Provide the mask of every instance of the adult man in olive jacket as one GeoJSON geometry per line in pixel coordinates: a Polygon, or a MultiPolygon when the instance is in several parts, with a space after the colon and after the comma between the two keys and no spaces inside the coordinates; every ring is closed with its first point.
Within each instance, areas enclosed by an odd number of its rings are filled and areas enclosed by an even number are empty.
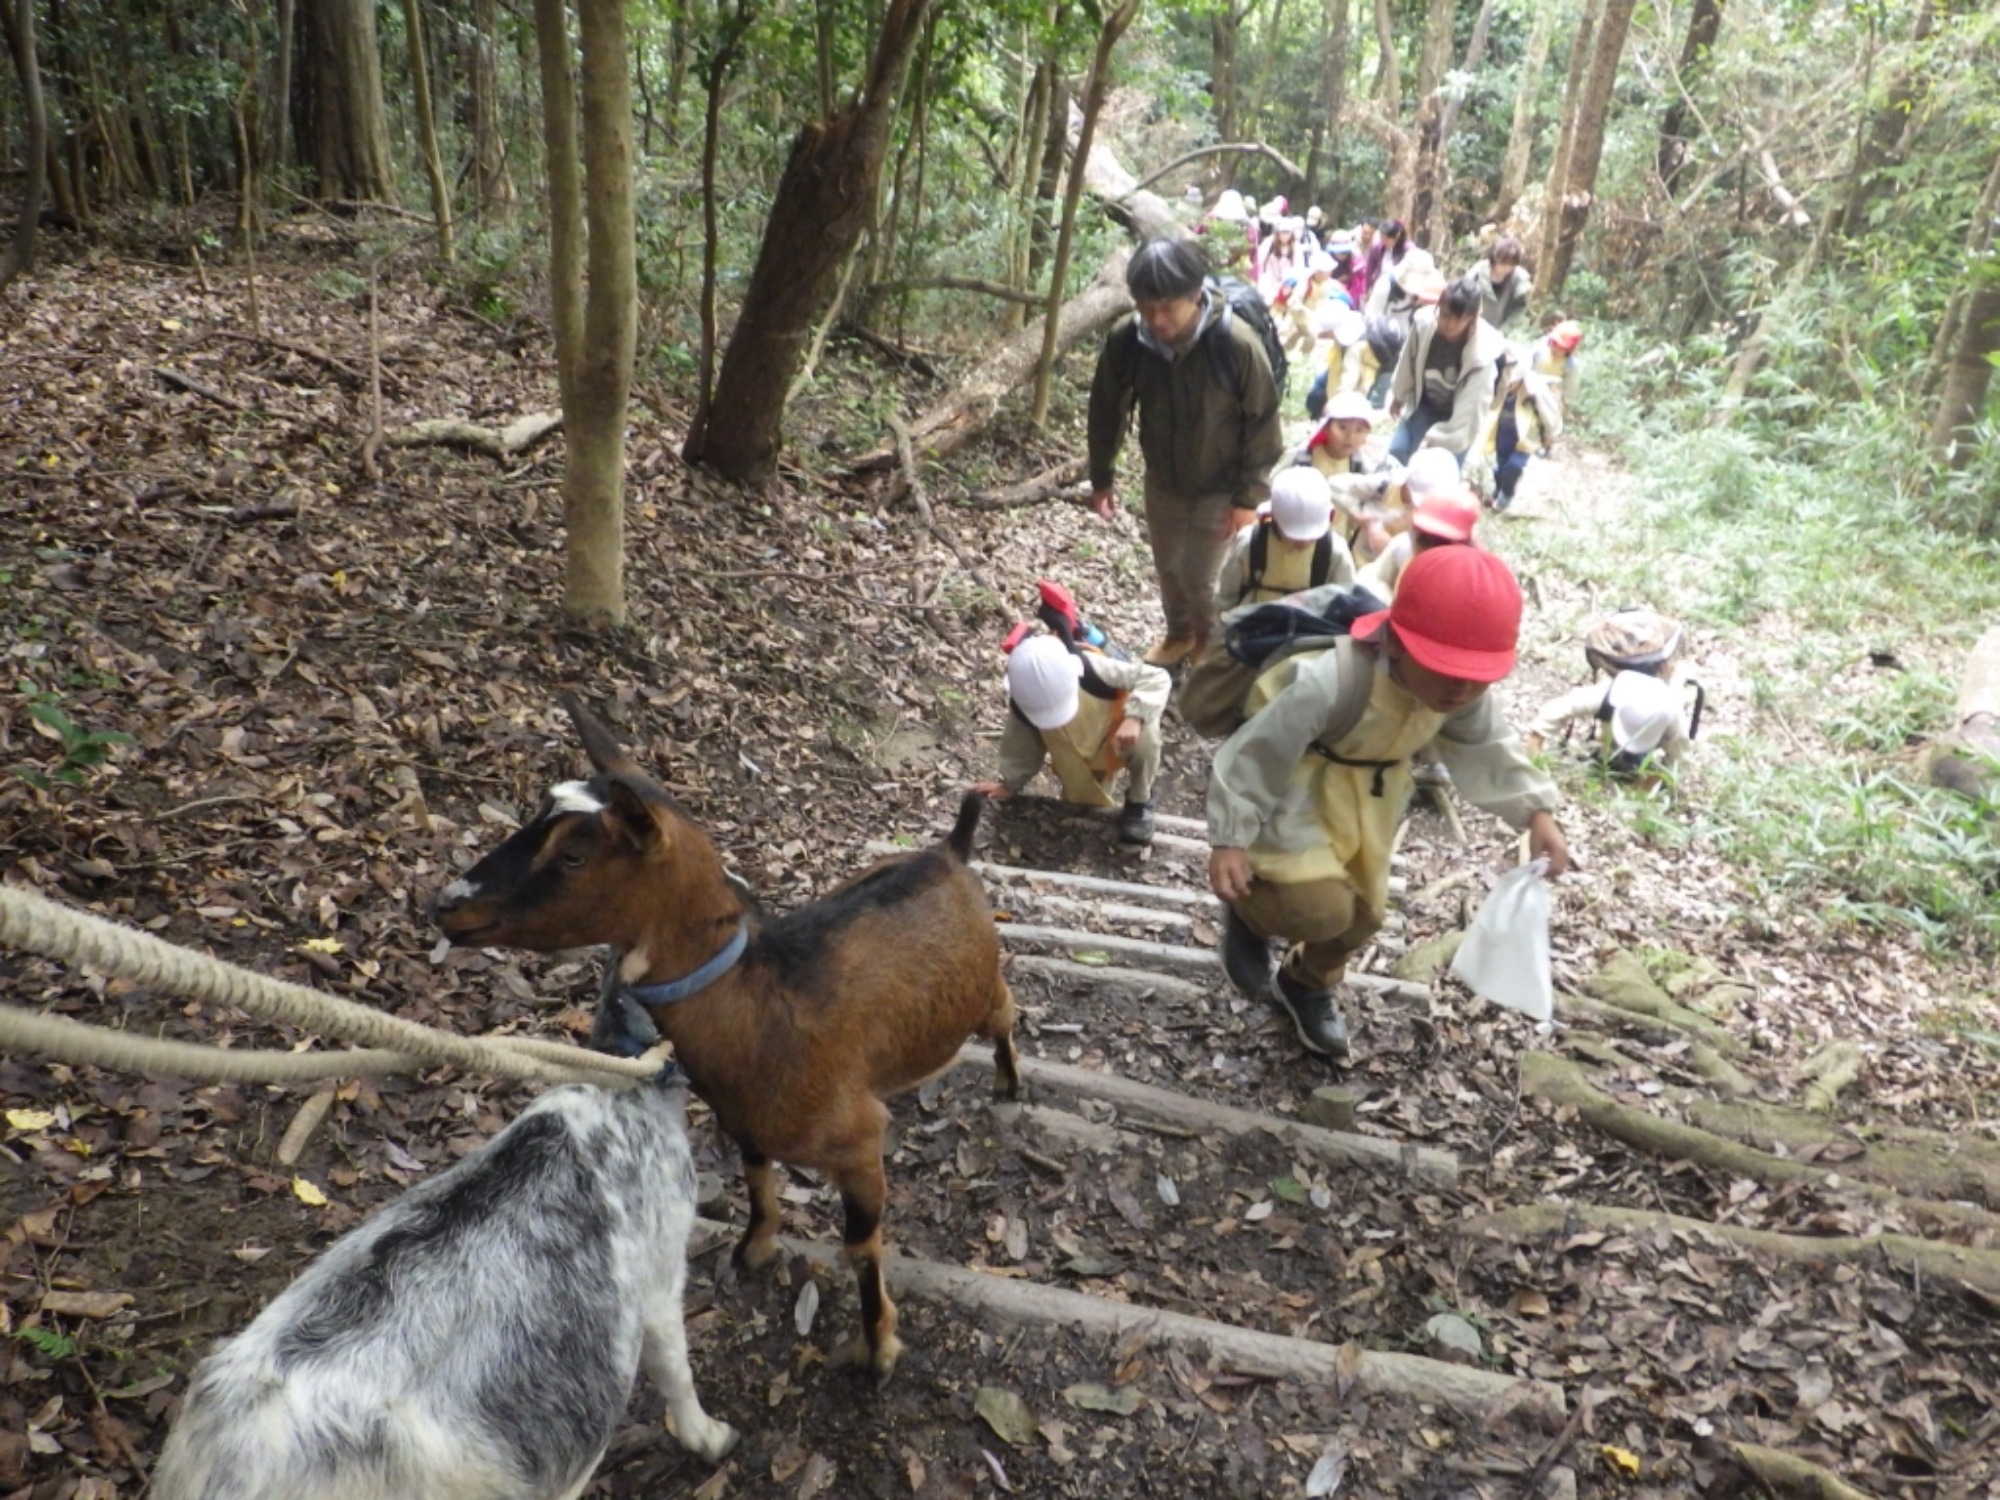
{"type": "Polygon", "coordinates": [[[1097,362],[1089,406],[1089,465],[1093,507],[1107,521],[1114,514],[1114,468],[1133,406],[1138,407],[1146,517],[1167,626],[1166,638],[1146,656],[1155,665],[1172,665],[1203,644],[1213,624],[1212,588],[1227,541],[1269,495],[1269,472],[1283,454],[1278,390],[1258,332],[1232,314],[1222,293],[1208,282],[1208,261],[1197,244],[1186,239],[1155,239],[1139,247],[1128,266],[1127,279],[1137,310],[1109,333],[1097,362]]]}

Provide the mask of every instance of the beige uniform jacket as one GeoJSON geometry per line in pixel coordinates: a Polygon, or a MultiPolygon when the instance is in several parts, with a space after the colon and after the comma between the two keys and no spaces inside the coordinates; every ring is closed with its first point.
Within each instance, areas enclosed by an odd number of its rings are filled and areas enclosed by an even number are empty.
{"type": "MultiPolygon", "coordinates": [[[[1213,600],[1218,617],[1246,602],[1271,602],[1314,586],[1310,568],[1318,545],[1286,542],[1266,516],[1236,532],[1230,542],[1219,571],[1213,600]],[[1253,538],[1261,528],[1269,528],[1264,573],[1259,577],[1252,577],[1253,538]]],[[[1355,581],[1355,566],[1350,549],[1339,534],[1328,537],[1331,544],[1327,576],[1317,583],[1346,585],[1355,581]]]]}
{"type": "Polygon", "coordinates": [[[1165,669],[1138,661],[1124,661],[1093,653],[1088,656],[1088,667],[1100,682],[1124,695],[1122,704],[1080,693],[1076,718],[1059,730],[1038,731],[1010,706],[998,751],[998,778],[1011,792],[1021,791],[1053,757],[1061,763],[1082,762],[1100,792],[1092,797],[1074,773],[1064,781],[1065,800],[1110,805],[1110,787],[1120,769],[1105,752],[1108,739],[1125,716],[1142,724],[1141,746],[1132,759],[1158,754],[1161,718],[1172,692],[1172,679],[1165,669]]]}
{"type": "Polygon", "coordinates": [[[1536,811],[1554,811],[1560,799],[1552,780],[1529,760],[1492,691],[1450,718],[1426,709],[1391,679],[1378,653],[1370,649],[1376,673],[1367,712],[1335,749],[1348,760],[1394,763],[1384,767],[1336,764],[1314,749],[1339,697],[1339,653],[1329,650],[1288,660],[1260,678],[1249,701],[1254,714],[1217,752],[1208,792],[1207,823],[1212,847],[1245,849],[1256,876],[1282,884],[1344,878],[1378,911],[1387,909],[1389,863],[1395,830],[1414,786],[1408,757],[1428,744],[1451,773],[1455,787],[1468,801],[1522,830],[1536,811]]]}

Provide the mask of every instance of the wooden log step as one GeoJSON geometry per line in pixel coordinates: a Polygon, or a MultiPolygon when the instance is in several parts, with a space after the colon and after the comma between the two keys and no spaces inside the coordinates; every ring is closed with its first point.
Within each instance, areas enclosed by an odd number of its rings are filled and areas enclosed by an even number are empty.
{"type": "MultiPolygon", "coordinates": [[[[1397,1352],[1371,1350],[1249,1330],[1201,1317],[904,1256],[891,1249],[883,1258],[883,1270],[892,1293],[943,1302],[1012,1324],[1118,1339],[1143,1328],[1154,1342],[1182,1348],[1230,1372],[1354,1388],[1363,1393],[1437,1404],[1492,1424],[1516,1413],[1553,1427],[1567,1410],[1560,1385],[1397,1352]]],[[[841,1286],[852,1275],[838,1243],[785,1236],[778,1239],[785,1254],[804,1258],[841,1286]]],[[[706,1235],[734,1239],[736,1230],[705,1218],[697,1223],[706,1235]]]]}
{"type": "MultiPolygon", "coordinates": [[[[1102,1100],[1139,1119],[1196,1130],[1239,1135],[1267,1133],[1321,1160],[1371,1164],[1441,1185],[1455,1185],[1459,1171],[1458,1159],[1450,1152],[1372,1136],[1330,1130],[1299,1121],[1193,1097],[1110,1073],[1023,1055],[1019,1059],[1022,1075],[1032,1087],[1102,1100]]],[[[977,1068],[990,1078],[993,1066],[991,1048],[970,1042],[960,1051],[957,1066],[977,1068]]]]}
{"type": "Polygon", "coordinates": [[[1125,923],[1174,929],[1178,933],[1190,932],[1197,917],[1189,910],[1128,903],[1104,898],[1081,899],[1052,893],[1027,885],[1018,885],[996,896],[996,906],[1007,912],[1032,912],[1059,921],[1125,923]]]}
{"type": "Polygon", "coordinates": [[[1056,889],[1101,895],[1142,904],[1153,904],[1213,911],[1221,906],[1219,900],[1210,892],[1113,880],[1095,876],[1040,870],[976,861],[970,867],[984,878],[1010,885],[1017,884],[1047,885],[1056,889]]]}
{"type": "MultiPolygon", "coordinates": [[[[1212,978],[1220,972],[1220,959],[1215,950],[1029,923],[1003,922],[997,926],[1004,948],[1073,955],[1079,952],[1100,952],[1135,965],[1212,978]]],[[[1407,999],[1430,999],[1429,986],[1378,975],[1351,971],[1344,982],[1356,988],[1407,999]]],[[[1077,963],[1078,978],[1102,967],[1077,963]]]]}
{"type": "Polygon", "coordinates": [[[1009,969],[1013,972],[1037,975],[1058,982],[1089,987],[1121,999],[1162,998],[1193,1002],[1212,992],[1213,985],[1149,970],[1113,965],[1091,965],[1042,954],[1018,953],[1009,956],[1009,969]]]}

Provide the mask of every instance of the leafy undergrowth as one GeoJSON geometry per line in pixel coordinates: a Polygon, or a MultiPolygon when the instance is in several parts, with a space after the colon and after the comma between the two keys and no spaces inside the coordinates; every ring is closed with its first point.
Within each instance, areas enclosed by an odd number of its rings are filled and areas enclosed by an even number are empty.
{"type": "MultiPolygon", "coordinates": [[[[41,272],[0,344],[10,422],[0,437],[0,636],[8,655],[0,744],[0,809],[7,878],[242,962],[454,1029],[581,1033],[595,980],[584,963],[440,948],[424,913],[429,896],[581,761],[553,699],[567,685],[597,701],[769,902],[790,906],[848,874],[870,840],[931,838],[988,759],[1000,721],[998,640],[1037,576],[1063,577],[1129,642],[1158,628],[1136,521],[1104,526],[1073,508],[955,513],[946,475],[933,486],[945,522],[1012,598],[965,578],[910,513],[832,475],[799,471],[762,499],[687,474],[655,409],[634,412],[629,628],[609,638],[572,635],[560,622],[559,445],[505,467],[435,449],[392,450],[379,485],[360,474],[367,340],[336,230],[275,244],[261,291],[268,339],[248,336],[241,288],[115,255],[41,272]]],[[[1699,1444],[1713,1434],[1813,1452],[1877,1490],[1970,1496],[1990,1485],[1996,1393],[1990,1307],[1892,1264],[1791,1268],[1666,1233],[1572,1234],[1522,1249],[1453,1232],[1467,1214],[1560,1197],[1813,1233],[1867,1232],[1882,1213],[1839,1187],[1776,1190],[1635,1155],[1518,1092],[1528,1027],[1447,987],[1434,999],[1357,1006],[1361,1129],[1458,1153],[1455,1189],[1300,1158],[1280,1140],[1123,1129],[1109,1156],[1020,1136],[988,1114],[982,1081],[962,1072],[899,1103],[888,1236],[899,1251],[1301,1336],[1418,1351],[1435,1312],[1465,1317],[1492,1368],[1556,1380],[1592,1408],[1556,1456],[1556,1494],[1729,1493],[1699,1444]]],[[[1223,1369],[1154,1341],[1023,1330],[910,1298],[903,1368],[882,1391],[824,1365],[854,1312],[844,1279],[824,1278],[809,1314],[803,1261],[739,1282],[720,1247],[698,1254],[689,1303],[703,1399],[747,1436],[717,1480],[659,1435],[657,1396],[642,1393],[593,1490],[608,1495],[1302,1494],[1312,1471],[1361,1496],[1512,1495],[1556,1434],[1223,1369]],[[1010,1441],[974,1411],[984,1387],[1018,1396],[1039,1427],[1010,1441]]],[[[313,1203],[273,1155],[306,1090],[184,1086],[17,1057],[0,1061],[10,1165],[0,1197],[0,1496],[136,1496],[193,1362],[370,1207],[476,1146],[519,1107],[521,1089],[443,1074],[349,1084],[295,1169],[313,1203]],[[84,1312],[52,1312],[49,1292],[111,1293],[84,1312]]],[[[1615,948],[1693,952],[1739,983],[1729,1022],[1775,1080],[1826,1035],[1854,1036],[1869,1052],[1858,1107],[1870,1117],[1989,1135],[1994,1100],[1972,1031],[1987,971],[1904,928],[1841,925],[1723,853],[1707,818],[1729,758],[1700,756],[1672,801],[1605,792],[1565,763],[1581,870],[1557,902],[1558,979],[1574,984],[1615,948]]],[[[1286,1116],[1326,1077],[1276,1016],[1221,989],[1139,998],[1023,977],[1027,1049],[1286,1116]]],[[[452,415],[495,424],[555,400],[531,325],[500,335],[413,279],[382,287],[388,421],[452,415]]],[[[1536,632],[1513,701],[1524,705],[1582,672],[1574,624],[1604,598],[1522,538],[1588,523],[1556,502],[1623,483],[1590,456],[1549,469],[1492,539],[1534,574],[1536,632]]],[[[302,1042],[280,1030],[1,952],[0,977],[15,1003],[166,1035],[271,1047],[302,1042]]],[[[1447,877],[1507,859],[1505,830],[1468,811],[1469,849],[1436,812],[1419,812],[1404,846],[1410,896],[1370,964],[1462,924],[1478,884],[1447,877]]],[[[988,826],[986,857],[1198,887],[1199,859],[1167,846],[1121,861],[1102,827],[1015,810],[988,826]]],[[[1691,651],[1720,739],[1758,720],[1757,686],[1728,634],[1703,625],[1691,651]]],[[[1199,813],[1205,750],[1176,728],[1168,745],[1166,806],[1199,813]]],[[[792,1229],[829,1238],[839,1213],[824,1185],[791,1180],[792,1229]]],[[[1044,467],[1002,433],[976,461],[1004,473],[1044,467]]],[[[733,1163],[697,1110],[699,1165],[733,1187],[733,1163]]]]}

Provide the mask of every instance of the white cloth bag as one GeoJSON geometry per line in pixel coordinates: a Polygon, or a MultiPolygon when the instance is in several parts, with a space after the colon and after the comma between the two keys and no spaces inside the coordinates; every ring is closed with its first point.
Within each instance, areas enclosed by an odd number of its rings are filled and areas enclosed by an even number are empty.
{"type": "Polygon", "coordinates": [[[1482,998],[1525,1014],[1540,1024],[1551,1021],[1553,1010],[1549,928],[1550,898],[1545,873],[1548,861],[1539,859],[1501,875],[1472,922],[1451,965],[1451,972],[1482,998]]]}

